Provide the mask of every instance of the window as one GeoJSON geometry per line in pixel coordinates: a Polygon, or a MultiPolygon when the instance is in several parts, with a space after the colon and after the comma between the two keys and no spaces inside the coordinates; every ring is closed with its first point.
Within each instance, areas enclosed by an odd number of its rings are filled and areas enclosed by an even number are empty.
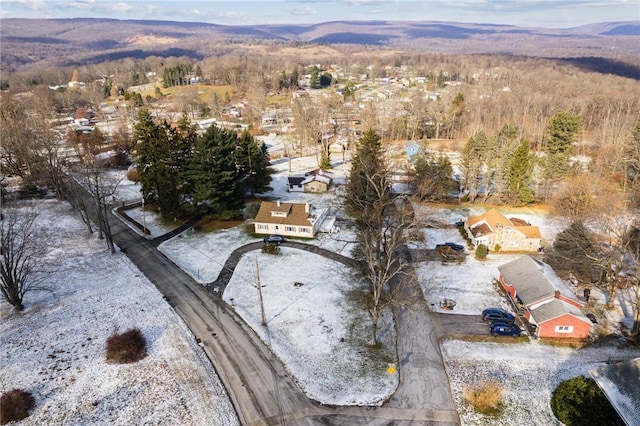
{"type": "Polygon", "coordinates": [[[266,224],[257,224],[257,229],[260,230],[268,230],[268,225],[266,224]]]}
{"type": "Polygon", "coordinates": [[[300,227],[299,230],[299,232],[304,233],[309,233],[310,231],[311,230],[307,227],[300,227]]]}
{"type": "Polygon", "coordinates": [[[285,231],[288,232],[295,232],[295,227],[291,226],[285,226],[285,231]]]}
{"type": "Polygon", "coordinates": [[[573,326],[556,326],[555,328],[555,332],[558,333],[571,333],[573,330],[573,326]]]}
{"type": "Polygon", "coordinates": [[[273,217],[287,217],[287,213],[282,211],[271,211],[272,218],[273,217]]]}

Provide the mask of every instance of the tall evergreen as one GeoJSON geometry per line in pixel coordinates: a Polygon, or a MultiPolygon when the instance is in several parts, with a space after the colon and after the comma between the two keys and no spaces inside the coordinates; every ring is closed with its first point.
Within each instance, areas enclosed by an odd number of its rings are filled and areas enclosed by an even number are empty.
{"type": "Polygon", "coordinates": [[[369,129],[357,143],[356,148],[357,152],[352,161],[352,166],[347,187],[348,196],[345,201],[345,205],[349,213],[357,217],[368,211],[377,200],[390,198],[391,188],[388,172],[384,160],[384,154],[380,139],[375,130],[369,129]]]}
{"type": "Polygon", "coordinates": [[[211,125],[204,134],[198,137],[188,168],[189,176],[193,190],[193,199],[196,209],[204,213],[209,213],[227,215],[233,215],[244,206],[243,190],[238,178],[238,172],[236,166],[235,155],[237,138],[237,134],[211,125]]]}
{"type": "Polygon", "coordinates": [[[414,165],[415,171],[413,178],[413,185],[417,195],[421,200],[436,201],[446,201],[450,191],[454,190],[456,186],[453,177],[453,167],[448,157],[444,155],[435,158],[430,155],[420,155],[416,160],[414,165]]]}
{"type": "Polygon", "coordinates": [[[570,158],[573,153],[573,149],[572,144],[578,140],[580,130],[582,129],[582,123],[581,119],[577,114],[561,111],[553,116],[547,124],[545,140],[545,150],[547,154],[544,163],[544,177],[549,181],[553,181],[568,175],[570,170],[570,158]]]}
{"type": "Polygon", "coordinates": [[[186,153],[191,149],[183,147],[184,141],[181,134],[175,130],[166,122],[159,124],[155,123],[148,110],[140,109],[138,117],[138,122],[134,129],[134,137],[137,142],[137,165],[142,194],[146,203],[156,205],[160,210],[161,215],[165,217],[180,215],[181,201],[184,196],[184,156],[179,152],[186,153]]]}
{"type": "Polygon", "coordinates": [[[236,166],[238,173],[238,178],[242,185],[243,190],[252,196],[256,193],[263,193],[272,189],[269,185],[272,179],[273,170],[269,165],[269,157],[265,143],[258,143],[254,137],[250,135],[248,131],[244,131],[238,139],[236,150],[236,166]]]}
{"type": "Polygon", "coordinates": [[[525,205],[534,201],[534,190],[531,185],[533,172],[534,161],[534,157],[530,152],[528,141],[523,140],[518,147],[509,161],[506,172],[506,184],[507,182],[506,197],[510,202],[521,205],[525,205]]]}

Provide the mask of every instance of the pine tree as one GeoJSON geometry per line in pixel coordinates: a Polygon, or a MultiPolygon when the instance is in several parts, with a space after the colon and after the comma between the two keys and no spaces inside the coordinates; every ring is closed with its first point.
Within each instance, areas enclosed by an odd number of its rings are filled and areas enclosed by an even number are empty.
{"type": "Polygon", "coordinates": [[[137,154],[138,173],[143,197],[146,203],[157,205],[162,216],[166,217],[180,215],[181,194],[177,184],[182,181],[183,166],[176,161],[176,152],[174,148],[179,142],[179,136],[176,131],[172,130],[168,123],[156,124],[147,109],[140,109],[138,116],[139,120],[134,129],[134,137],[138,143],[137,154]]]}
{"type": "Polygon", "coordinates": [[[508,200],[515,204],[524,205],[531,203],[534,199],[534,189],[531,187],[534,162],[534,158],[529,149],[529,145],[527,141],[523,140],[518,147],[509,161],[507,166],[506,177],[507,185],[506,196],[508,200]]]}
{"type": "Polygon", "coordinates": [[[382,198],[387,199],[390,195],[390,182],[386,166],[384,162],[383,149],[381,143],[380,138],[373,129],[369,129],[357,143],[356,150],[356,154],[352,161],[352,166],[347,187],[348,196],[345,201],[345,205],[349,213],[356,216],[364,214],[374,203],[382,198]]]}
{"type": "Polygon", "coordinates": [[[317,66],[313,66],[313,67],[310,74],[310,87],[313,89],[318,89],[321,87],[320,80],[320,72],[317,66]]]}
{"type": "Polygon", "coordinates": [[[442,201],[447,199],[450,192],[457,186],[452,178],[453,172],[452,164],[447,156],[442,155],[436,159],[429,155],[423,154],[417,158],[414,165],[415,171],[413,178],[413,185],[419,198],[423,200],[434,201],[442,201]]]}
{"type": "Polygon", "coordinates": [[[265,143],[258,143],[253,136],[250,135],[248,131],[244,131],[238,139],[236,150],[236,165],[238,172],[238,177],[245,192],[249,192],[252,196],[256,193],[263,193],[272,189],[269,185],[272,179],[273,170],[269,164],[269,157],[265,143]]]}
{"type": "Polygon", "coordinates": [[[237,142],[237,135],[230,131],[211,126],[204,134],[198,137],[193,153],[188,166],[188,173],[193,191],[193,198],[196,209],[204,213],[211,213],[226,216],[235,216],[244,204],[242,187],[238,179],[238,172],[236,166],[235,154],[237,142]]]}
{"type": "Polygon", "coordinates": [[[582,122],[579,116],[565,111],[563,111],[554,115],[549,121],[546,128],[545,149],[547,155],[544,161],[544,176],[547,181],[554,181],[568,175],[571,168],[569,162],[573,151],[572,144],[578,140],[579,133],[582,127],[582,122]]]}

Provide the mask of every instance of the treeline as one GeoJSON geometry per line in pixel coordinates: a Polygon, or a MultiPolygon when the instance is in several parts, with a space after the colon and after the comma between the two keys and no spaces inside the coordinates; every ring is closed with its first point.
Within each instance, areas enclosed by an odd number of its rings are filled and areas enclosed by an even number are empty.
{"type": "Polygon", "coordinates": [[[269,166],[269,157],[264,143],[259,143],[246,130],[241,134],[214,126],[209,127],[204,134],[198,135],[186,116],[182,117],[174,128],[168,122],[156,123],[147,109],[140,109],[133,136],[137,143],[136,165],[144,203],[156,205],[163,217],[177,217],[195,213],[212,215],[226,219],[238,217],[244,205],[244,199],[248,194],[261,193],[271,189],[269,185],[273,171],[269,166]]]}

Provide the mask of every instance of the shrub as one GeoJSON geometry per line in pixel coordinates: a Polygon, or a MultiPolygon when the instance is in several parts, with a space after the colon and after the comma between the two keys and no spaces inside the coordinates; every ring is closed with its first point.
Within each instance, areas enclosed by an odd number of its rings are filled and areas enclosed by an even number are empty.
{"type": "Polygon", "coordinates": [[[488,253],[488,249],[486,245],[482,244],[479,244],[476,249],[475,251],[475,255],[478,259],[482,260],[486,259],[488,253]]]}
{"type": "Polygon", "coordinates": [[[501,250],[501,246],[498,244],[497,243],[494,247],[494,252],[499,252],[501,250]]]}
{"type": "Polygon", "coordinates": [[[146,356],[146,341],[141,331],[137,328],[133,328],[121,334],[114,333],[107,340],[107,353],[106,355],[107,361],[118,363],[130,363],[138,361],[142,359],[146,356]]]}
{"type": "Polygon", "coordinates": [[[13,390],[3,393],[0,399],[0,424],[4,425],[10,422],[17,421],[24,419],[29,416],[29,412],[35,405],[35,400],[31,393],[20,389],[13,389],[13,390]]]}
{"type": "Polygon", "coordinates": [[[139,173],[137,169],[132,169],[128,171],[126,175],[127,179],[132,181],[133,182],[138,182],[139,180],[139,173]]]}
{"type": "Polygon", "coordinates": [[[550,404],[555,417],[567,426],[610,425],[622,425],[622,422],[602,391],[597,384],[592,378],[587,378],[582,376],[578,376],[560,383],[553,393],[550,404]]]}
{"type": "Polygon", "coordinates": [[[268,254],[278,255],[280,252],[280,247],[274,244],[265,243],[262,248],[262,252],[268,254]]]}
{"type": "Polygon", "coordinates": [[[502,398],[502,387],[496,380],[490,379],[492,380],[485,380],[472,385],[464,390],[463,395],[466,402],[473,407],[474,410],[482,414],[489,415],[494,415],[498,413],[502,398]]]}

